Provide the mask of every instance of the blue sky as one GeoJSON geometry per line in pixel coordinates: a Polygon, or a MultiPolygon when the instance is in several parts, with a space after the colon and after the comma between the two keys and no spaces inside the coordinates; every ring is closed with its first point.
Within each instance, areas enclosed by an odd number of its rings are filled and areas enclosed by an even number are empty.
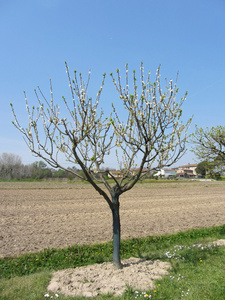
{"type": "MultiPolygon", "coordinates": [[[[67,60],[71,70],[75,69],[86,75],[91,67],[92,73],[92,84],[91,93],[97,91],[101,83],[101,76],[105,71],[108,75],[119,67],[122,71],[128,62],[131,70],[135,69],[139,70],[140,62],[144,62],[145,69],[154,72],[160,63],[162,76],[175,79],[179,70],[179,76],[178,85],[180,89],[179,97],[182,97],[187,89],[188,93],[187,101],[183,107],[183,117],[185,121],[194,114],[193,122],[189,132],[193,132],[195,124],[202,127],[209,127],[224,124],[225,101],[225,0],[188,0],[182,1],[176,0],[160,0],[156,1],[146,0],[122,0],[118,1],[102,0],[12,0],[8,1],[0,0],[0,35],[1,39],[0,56],[1,63],[0,72],[0,153],[7,152],[18,154],[22,157],[23,164],[31,163],[37,159],[31,155],[21,136],[11,123],[12,117],[9,102],[13,103],[20,119],[27,121],[23,91],[27,92],[30,102],[34,97],[33,90],[39,85],[45,93],[49,94],[49,78],[52,78],[55,99],[59,99],[68,92],[68,86],[64,63],[67,60]]],[[[102,99],[110,103],[114,101],[110,88],[110,77],[108,76],[102,99]]],[[[188,151],[178,164],[195,163],[193,154],[188,151]]]]}

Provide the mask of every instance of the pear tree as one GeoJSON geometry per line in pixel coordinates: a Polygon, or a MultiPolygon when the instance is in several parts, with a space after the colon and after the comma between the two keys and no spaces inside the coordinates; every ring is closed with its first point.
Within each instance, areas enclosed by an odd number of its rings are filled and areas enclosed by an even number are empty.
{"type": "Polygon", "coordinates": [[[106,77],[104,73],[96,98],[88,97],[88,90],[90,79],[90,70],[86,81],[84,81],[83,76],[75,71],[71,78],[67,63],[65,63],[71,98],[63,97],[59,104],[54,101],[52,84],[50,79],[50,96],[48,100],[40,88],[34,90],[36,101],[31,106],[24,91],[28,122],[24,127],[18,119],[14,108],[11,103],[12,112],[14,117],[13,125],[23,136],[30,151],[36,156],[41,158],[52,167],[62,169],[90,183],[93,187],[106,201],[112,213],[113,235],[113,263],[116,269],[122,267],[120,256],[120,244],[121,232],[119,208],[120,204],[120,196],[125,192],[133,188],[138,181],[149,172],[170,166],[178,161],[186,151],[187,133],[191,119],[184,123],[182,121],[182,105],[186,99],[187,93],[178,101],[176,100],[178,92],[177,81],[165,80],[165,88],[161,87],[160,66],[157,70],[152,83],[150,71],[145,77],[143,63],[141,63],[139,80],[134,69],[130,77],[128,66],[126,64],[123,80],[119,68],[115,74],[111,73],[112,85],[118,93],[118,98],[113,99],[110,115],[106,115],[103,110],[105,103],[100,106],[100,101],[106,77]],[[113,172],[104,167],[107,157],[113,157],[117,162],[120,173],[119,179],[113,172]],[[77,172],[77,168],[67,167],[68,163],[74,166],[79,166],[83,172],[77,172]]]}

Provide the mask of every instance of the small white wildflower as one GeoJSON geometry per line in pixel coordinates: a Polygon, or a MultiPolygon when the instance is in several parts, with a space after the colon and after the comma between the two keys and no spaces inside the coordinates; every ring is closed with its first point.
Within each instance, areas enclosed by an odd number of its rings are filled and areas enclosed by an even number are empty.
{"type": "Polygon", "coordinates": [[[44,297],[49,298],[49,294],[48,293],[44,295],[44,297]]]}
{"type": "Polygon", "coordinates": [[[54,297],[59,298],[59,295],[57,294],[54,295],[56,296],[54,297]]]}

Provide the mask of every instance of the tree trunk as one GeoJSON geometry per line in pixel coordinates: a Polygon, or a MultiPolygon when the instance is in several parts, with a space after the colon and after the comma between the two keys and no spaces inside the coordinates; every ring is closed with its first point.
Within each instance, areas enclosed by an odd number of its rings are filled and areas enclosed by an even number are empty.
{"type": "Polygon", "coordinates": [[[118,193],[114,190],[113,189],[112,198],[112,207],[111,207],[113,219],[113,264],[116,269],[121,269],[122,267],[121,261],[120,258],[120,237],[121,231],[120,224],[119,205],[119,193],[118,193]]]}

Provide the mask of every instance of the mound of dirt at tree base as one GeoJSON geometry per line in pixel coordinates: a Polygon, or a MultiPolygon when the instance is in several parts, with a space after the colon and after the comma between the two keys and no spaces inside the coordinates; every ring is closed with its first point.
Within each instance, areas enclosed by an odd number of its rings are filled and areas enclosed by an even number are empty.
{"type": "MultiPolygon", "coordinates": [[[[62,270],[53,273],[53,277],[48,287],[48,290],[55,293],[61,293],[68,296],[76,296],[95,297],[101,294],[111,293],[115,296],[120,296],[124,293],[128,286],[134,289],[138,289],[143,291],[153,289],[155,288],[154,281],[161,278],[163,276],[168,274],[168,269],[172,269],[170,263],[161,261],[160,260],[152,261],[144,259],[134,258],[130,258],[122,261],[123,267],[122,269],[114,269],[113,264],[111,263],[96,264],[88,266],[62,270]]],[[[225,246],[225,239],[214,241],[212,244],[220,246],[225,246]]]]}
{"type": "Polygon", "coordinates": [[[161,276],[168,274],[167,268],[168,269],[172,268],[168,262],[163,262],[158,260],[152,261],[136,258],[130,258],[123,261],[123,269],[114,269],[113,264],[111,263],[96,264],[84,267],[80,267],[73,269],[68,269],[55,272],[53,277],[48,287],[49,291],[60,293],[70,296],[76,296],[95,297],[101,294],[111,293],[118,297],[123,294],[127,288],[127,285],[135,289],[150,289],[154,288],[154,280],[163,278],[161,276]]]}

